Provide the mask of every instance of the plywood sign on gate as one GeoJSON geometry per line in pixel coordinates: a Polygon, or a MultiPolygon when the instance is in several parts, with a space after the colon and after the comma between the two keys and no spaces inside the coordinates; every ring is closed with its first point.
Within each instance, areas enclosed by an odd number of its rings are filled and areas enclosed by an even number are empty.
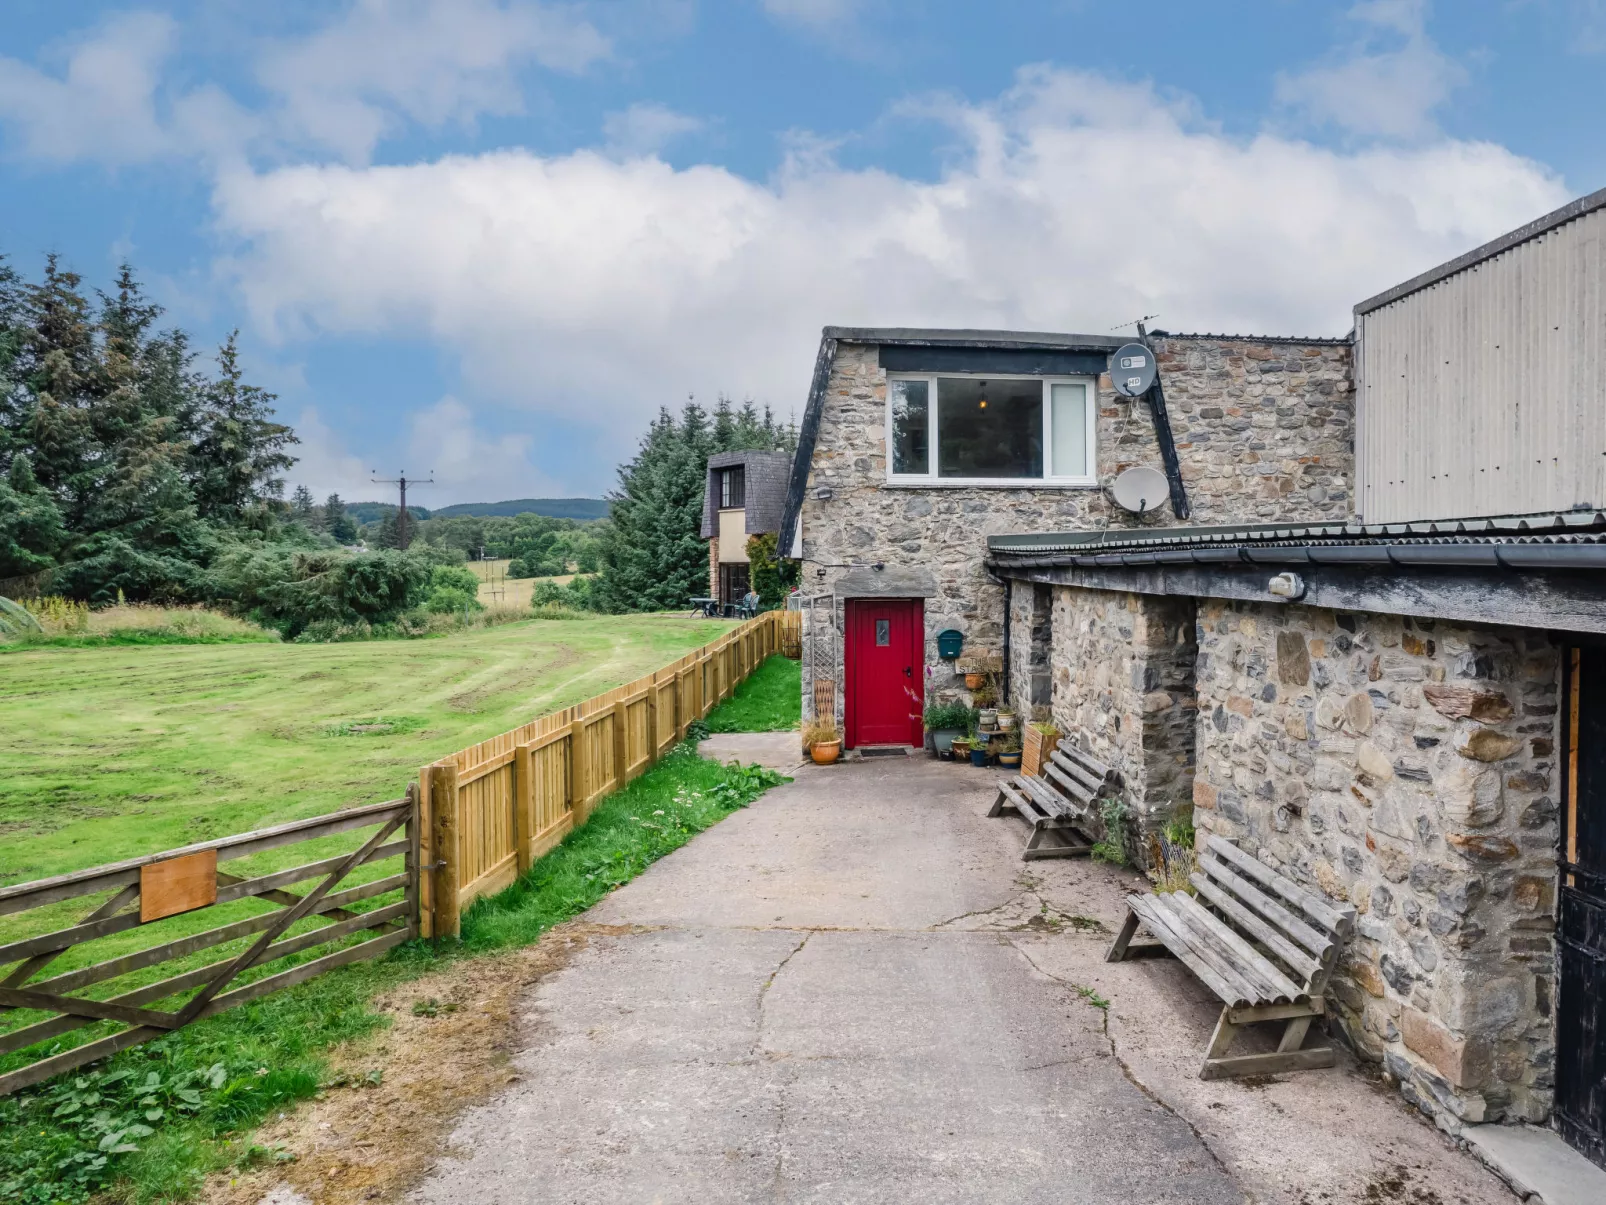
{"type": "Polygon", "coordinates": [[[140,915],[142,924],[213,904],[217,897],[217,851],[213,849],[145,865],[141,869],[140,915]]]}

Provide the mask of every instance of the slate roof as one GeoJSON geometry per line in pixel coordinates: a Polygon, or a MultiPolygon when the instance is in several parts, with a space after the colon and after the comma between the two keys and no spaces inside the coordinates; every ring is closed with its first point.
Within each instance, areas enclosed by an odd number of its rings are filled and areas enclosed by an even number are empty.
{"type": "Polygon", "coordinates": [[[715,454],[709,457],[707,465],[701,538],[709,539],[717,534],[717,502],[714,480],[714,470],[737,465],[744,466],[745,530],[750,536],[779,530],[786,499],[787,482],[792,462],[791,456],[783,452],[739,451],[715,454]]]}
{"type": "Polygon", "coordinates": [[[989,536],[988,561],[995,569],[1065,567],[1135,569],[1171,565],[1384,565],[1419,568],[1594,569],[1606,567],[1606,511],[1588,511],[1378,524],[1336,522],[1138,529],[989,536]]]}

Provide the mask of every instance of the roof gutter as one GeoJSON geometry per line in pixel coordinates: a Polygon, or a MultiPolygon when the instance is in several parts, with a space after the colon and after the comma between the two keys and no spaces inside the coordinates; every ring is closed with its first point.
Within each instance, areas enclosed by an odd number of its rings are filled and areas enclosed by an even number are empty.
{"type": "Polygon", "coordinates": [[[991,555],[987,566],[995,572],[1053,568],[1133,569],[1178,566],[1318,566],[1351,567],[1391,566],[1403,568],[1508,570],[1514,572],[1606,569],[1606,545],[1596,544],[1459,544],[1299,545],[1256,548],[1247,546],[1097,554],[991,555]]]}

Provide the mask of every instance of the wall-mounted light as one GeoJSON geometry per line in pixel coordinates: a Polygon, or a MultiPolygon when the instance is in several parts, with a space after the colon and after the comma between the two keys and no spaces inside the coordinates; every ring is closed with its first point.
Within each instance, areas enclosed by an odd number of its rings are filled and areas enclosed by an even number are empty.
{"type": "Polygon", "coordinates": [[[1284,572],[1272,577],[1267,585],[1268,592],[1274,596],[1296,601],[1304,597],[1306,590],[1306,585],[1300,575],[1290,572],[1284,572]]]}
{"type": "Polygon", "coordinates": [[[978,403],[978,408],[983,410],[987,409],[988,401],[985,393],[986,381],[981,381],[980,384],[981,391],[978,403]]]}

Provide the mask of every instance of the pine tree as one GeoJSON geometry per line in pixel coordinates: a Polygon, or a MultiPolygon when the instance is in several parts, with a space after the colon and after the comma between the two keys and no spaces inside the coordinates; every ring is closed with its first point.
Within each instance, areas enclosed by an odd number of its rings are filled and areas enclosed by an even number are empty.
{"type": "Polygon", "coordinates": [[[326,500],[323,507],[324,530],[341,545],[355,544],[358,539],[357,527],[347,513],[346,506],[338,494],[331,493],[326,500]]]}
{"type": "Polygon", "coordinates": [[[242,522],[251,510],[260,510],[279,497],[283,483],[277,475],[295,462],[285,449],[298,441],[290,427],[271,421],[273,394],[243,382],[235,330],[218,351],[219,378],[204,391],[200,438],[195,449],[201,469],[196,489],[199,511],[205,517],[225,522],[242,522]]]}
{"type": "Polygon", "coordinates": [[[317,530],[321,525],[318,520],[317,509],[310,490],[304,485],[297,485],[293,491],[290,507],[290,516],[293,521],[298,522],[310,530],[317,530]]]}

